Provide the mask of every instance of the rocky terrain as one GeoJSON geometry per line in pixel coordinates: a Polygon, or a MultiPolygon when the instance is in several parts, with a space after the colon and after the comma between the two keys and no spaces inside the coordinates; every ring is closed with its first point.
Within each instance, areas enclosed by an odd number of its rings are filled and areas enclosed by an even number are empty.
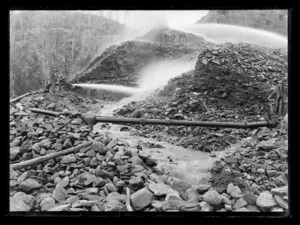
{"type": "MultiPolygon", "coordinates": [[[[163,89],[150,96],[143,101],[133,102],[116,111],[115,115],[128,117],[143,118],[197,120],[202,121],[255,122],[267,119],[269,111],[269,107],[267,98],[271,91],[272,84],[279,80],[285,80],[287,83],[287,56],[285,52],[266,49],[246,44],[225,44],[219,46],[206,49],[199,56],[194,70],[172,79],[163,89]]],[[[166,137],[160,134],[167,134],[166,139],[172,143],[182,146],[197,150],[210,151],[220,150],[227,146],[244,137],[248,134],[243,130],[195,127],[153,126],[149,125],[141,126],[137,125],[139,128],[137,134],[149,137],[166,137]]]]}
{"type": "Polygon", "coordinates": [[[94,101],[83,97],[72,97],[70,92],[54,96],[39,91],[15,103],[11,103],[10,116],[11,125],[10,132],[10,165],[20,162],[61,151],[91,141],[91,145],[71,154],[65,155],[37,164],[24,168],[14,170],[10,168],[10,211],[33,211],[37,212],[54,211],[146,211],[160,212],[189,211],[195,212],[208,211],[228,212],[261,211],[284,212],[288,209],[287,168],[287,136],[285,129],[281,134],[275,129],[271,130],[264,128],[248,132],[253,135],[245,139],[235,149],[234,153],[220,159],[212,169],[212,175],[211,184],[192,185],[168,174],[158,166],[156,161],[139,145],[135,147],[131,146],[125,141],[108,132],[94,129],[82,121],[80,112],[86,112],[85,107],[79,108],[82,103],[94,101]],[[37,114],[30,112],[29,107],[34,107],[62,112],[58,117],[37,114]],[[75,110],[76,105],[79,110],[75,110]]]}
{"type": "Polygon", "coordinates": [[[288,10],[210,10],[208,14],[200,19],[197,23],[220,23],[237,25],[244,26],[266,30],[281,34],[287,36],[288,26],[288,10]]]}
{"type": "Polygon", "coordinates": [[[140,75],[139,73],[144,66],[152,62],[168,59],[176,59],[191,60],[195,59],[200,52],[208,45],[209,46],[214,44],[206,42],[203,38],[190,34],[165,28],[163,29],[155,29],[134,41],[128,41],[118,45],[113,45],[108,48],[98,57],[81,73],[76,76],[72,82],[75,83],[88,83],[90,80],[94,83],[111,84],[116,84],[128,86],[137,86],[137,80],[140,75]]]}
{"type": "Polygon", "coordinates": [[[269,211],[272,207],[271,211],[278,212],[286,211],[288,208],[288,167],[287,163],[288,157],[288,143],[286,130],[282,133],[275,129],[260,128],[262,129],[250,131],[251,136],[242,140],[235,148],[233,153],[228,155],[219,161],[212,169],[213,174],[212,179],[212,184],[219,192],[229,192],[232,197],[237,198],[241,197],[239,193],[239,189],[244,193],[242,198],[235,203],[239,207],[244,207],[248,210],[253,211],[269,211]],[[233,185],[228,185],[231,180],[233,185]],[[238,188],[234,187],[235,184],[238,188]]]}
{"type": "MultiPolygon", "coordinates": [[[[288,212],[288,149],[287,116],[277,127],[262,127],[255,129],[242,129],[139,125],[128,125],[117,128],[119,132],[127,132],[131,139],[146,138],[157,142],[133,145],[129,140],[116,135],[110,128],[109,124],[102,123],[92,126],[85,121],[83,115],[93,112],[98,113],[109,104],[116,103],[122,96],[108,96],[106,92],[90,94],[78,88],[68,87],[53,95],[40,90],[10,104],[10,211],[28,211],[32,212],[57,211],[105,211],[182,212],[288,212]],[[171,150],[161,145],[162,141],[203,153],[210,159],[215,159],[216,163],[209,171],[211,176],[205,182],[201,180],[196,184],[189,183],[170,171],[160,166],[159,161],[147,150],[152,149],[171,150]],[[75,151],[25,167],[16,167],[29,160],[69,150],[83,144],[87,145],[75,151]],[[57,112],[56,116],[33,113],[29,108],[35,108],[57,112]],[[223,150],[227,154],[219,155],[223,150]]],[[[187,35],[188,39],[172,38],[172,33],[180,37],[179,32],[163,29],[144,35],[152,42],[130,41],[109,48],[100,56],[81,74],[73,82],[120,84],[130,86],[136,85],[139,70],[152,60],[159,60],[163,58],[197,58],[194,69],[170,80],[166,86],[153,92],[145,100],[133,101],[116,110],[114,115],[120,117],[171,119],[197,121],[254,122],[268,120],[269,108],[267,99],[273,85],[278,81],[287,82],[287,53],[282,50],[269,49],[243,43],[237,44],[207,45],[199,43],[197,37],[187,35]]],[[[177,163],[169,156],[169,163],[177,163]]]]}

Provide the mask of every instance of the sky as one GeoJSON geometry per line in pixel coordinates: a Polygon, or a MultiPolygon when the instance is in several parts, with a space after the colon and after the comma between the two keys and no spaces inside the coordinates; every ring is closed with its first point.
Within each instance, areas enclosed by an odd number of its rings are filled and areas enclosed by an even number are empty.
{"type": "Polygon", "coordinates": [[[201,17],[202,17],[208,13],[208,10],[172,10],[166,11],[160,10],[162,11],[134,11],[133,14],[134,15],[133,20],[143,22],[161,22],[159,21],[164,22],[170,26],[185,25],[192,24],[201,19],[201,17]]]}
{"type": "MultiPolygon", "coordinates": [[[[184,25],[193,24],[195,23],[208,13],[208,10],[130,10],[112,10],[113,16],[113,20],[117,13],[119,19],[118,22],[123,23],[125,14],[129,15],[127,21],[127,26],[135,28],[143,29],[147,29],[155,27],[158,25],[169,25],[170,27],[184,25]]],[[[109,16],[109,10],[104,10],[104,16],[109,16]]],[[[97,11],[93,11],[91,12],[97,14],[97,11]]]]}
{"type": "MultiPolygon", "coordinates": [[[[126,14],[128,15],[126,25],[130,27],[139,29],[140,30],[148,30],[155,27],[159,25],[167,25],[173,27],[184,25],[194,24],[195,23],[208,13],[208,10],[102,10],[102,15],[107,17],[112,16],[111,19],[116,20],[120,23],[124,23],[124,19],[126,14]]],[[[84,11],[79,10],[80,12],[98,14],[100,10],[82,10],[84,11]]],[[[20,11],[15,11],[13,12],[17,13],[20,11]]]]}

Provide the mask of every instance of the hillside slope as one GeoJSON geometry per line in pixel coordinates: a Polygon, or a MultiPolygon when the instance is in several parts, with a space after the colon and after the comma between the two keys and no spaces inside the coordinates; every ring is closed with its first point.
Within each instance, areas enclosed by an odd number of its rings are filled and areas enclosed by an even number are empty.
{"type": "MultiPolygon", "coordinates": [[[[177,119],[207,121],[241,122],[245,121],[250,122],[257,122],[266,118],[269,112],[269,107],[267,97],[271,92],[271,88],[274,81],[282,80],[287,81],[287,53],[280,51],[274,51],[269,49],[242,43],[238,44],[228,44],[228,43],[206,49],[200,53],[194,70],[183,74],[170,80],[169,82],[161,91],[154,94],[143,101],[133,102],[116,111],[114,115],[129,117],[136,117],[156,119],[177,119]]],[[[171,143],[194,149],[206,151],[208,149],[220,149],[221,142],[222,148],[235,141],[228,133],[235,132],[227,129],[191,127],[156,126],[148,125],[139,128],[139,132],[136,134],[152,137],[162,137],[165,135],[171,135],[171,143]],[[216,131],[221,134],[211,140],[207,138],[211,133],[216,131]],[[216,142],[220,143],[215,145],[216,142]]]]}
{"type": "Polygon", "coordinates": [[[59,11],[21,11],[23,12],[11,14],[10,19],[10,74],[11,96],[16,95],[20,95],[30,90],[36,90],[42,87],[44,79],[49,78],[52,69],[57,69],[59,73],[63,73],[69,81],[74,74],[86,67],[94,58],[108,46],[123,38],[124,34],[130,33],[132,30],[125,26],[114,21],[101,16],[77,12],[59,11]]]}
{"type": "Polygon", "coordinates": [[[137,38],[137,40],[124,42],[119,45],[114,45],[109,47],[86,68],[82,73],[78,74],[72,82],[77,83],[86,83],[88,82],[110,84],[117,84],[131,86],[136,86],[139,73],[144,66],[154,61],[158,61],[166,59],[189,59],[187,60],[195,59],[200,54],[202,50],[209,46],[213,46],[213,44],[205,41],[202,38],[195,35],[169,29],[162,28],[164,29],[155,29],[141,37],[137,38]]]}
{"type": "Polygon", "coordinates": [[[288,29],[287,25],[288,25],[288,10],[210,10],[208,14],[200,19],[197,23],[220,23],[236,25],[244,26],[271,31],[283,35],[287,35],[288,29]]]}

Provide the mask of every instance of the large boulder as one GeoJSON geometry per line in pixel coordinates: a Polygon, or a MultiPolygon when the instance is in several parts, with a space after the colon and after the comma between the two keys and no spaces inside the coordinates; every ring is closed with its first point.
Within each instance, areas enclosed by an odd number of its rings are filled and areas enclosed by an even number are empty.
{"type": "Polygon", "coordinates": [[[27,195],[23,192],[17,192],[14,196],[10,198],[10,210],[11,212],[16,211],[29,211],[33,208],[36,199],[32,196],[31,195],[27,195]]]}
{"type": "Polygon", "coordinates": [[[64,201],[67,196],[67,192],[66,191],[61,183],[57,184],[53,192],[53,198],[58,201],[64,201]]]}
{"type": "Polygon", "coordinates": [[[111,192],[113,193],[109,193],[106,198],[107,201],[115,200],[121,203],[125,203],[126,199],[126,195],[119,194],[118,192],[111,192]]]}
{"type": "Polygon", "coordinates": [[[203,196],[203,200],[211,205],[215,205],[216,206],[221,204],[222,203],[222,199],[217,191],[213,190],[210,190],[206,192],[203,196]]]}
{"type": "Polygon", "coordinates": [[[248,204],[247,203],[243,198],[241,198],[237,200],[233,207],[236,209],[239,209],[244,207],[248,204]]]}
{"type": "Polygon", "coordinates": [[[32,190],[40,188],[42,185],[38,182],[35,180],[31,178],[28,178],[19,185],[18,189],[27,193],[31,192],[32,190]]]}
{"type": "Polygon", "coordinates": [[[246,191],[243,196],[243,199],[249,204],[254,205],[256,203],[257,197],[256,195],[251,192],[247,191],[246,191]]]}
{"type": "Polygon", "coordinates": [[[129,180],[129,187],[136,191],[137,190],[138,190],[144,187],[144,182],[142,178],[140,177],[135,177],[129,180]]]}
{"type": "Polygon", "coordinates": [[[50,197],[47,197],[41,201],[40,206],[42,211],[48,211],[50,209],[55,207],[56,205],[55,206],[55,201],[54,199],[50,197]]]}
{"type": "Polygon", "coordinates": [[[150,192],[146,187],[144,188],[139,190],[131,195],[131,198],[130,196],[132,207],[136,210],[141,210],[150,205],[154,196],[152,192],[150,192]]]}
{"type": "Polygon", "coordinates": [[[267,192],[262,192],[259,196],[256,201],[256,205],[263,209],[263,210],[267,210],[277,205],[277,203],[274,199],[271,193],[267,192]]]}

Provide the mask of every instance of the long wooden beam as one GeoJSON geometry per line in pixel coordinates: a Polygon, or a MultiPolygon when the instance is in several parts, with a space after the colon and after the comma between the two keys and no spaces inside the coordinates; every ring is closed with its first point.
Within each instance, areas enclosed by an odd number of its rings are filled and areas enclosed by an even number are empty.
{"type": "Polygon", "coordinates": [[[148,124],[158,125],[177,126],[190,126],[211,127],[233,128],[244,129],[262,127],[264,126],[269,127],[273,125],[266,121],[258,122],[247,123],[247,122],[243,123],[223,122],[198,121],[173,120],[152,119],[136,118],[126,118],[108,117],[96,116],[93,118],[93,122],[105,122],[109,123],[136,124],[143,124],[141,125],[148,124]]]}
{"type": "MultiPolygon", "coordinates": [[[[134,118],[107,117],[100,116],[86,115],[82,115],[82,119],[87,123],[92,125],[98,122],[114,123],[121,124],[139,124],[143,125],[148,124],[158,125],[177,126],[190,126],[211,127],[232,128],[243,129],[263,127],[273,127],[277,125],[268,121],[254,122],[249,123],[245,122],[244,123],[224,122],[197,121],[176,120],[156,119],[134,118]]],[[[31,108],[30,110],[33,112],[49,115],[56,116],[60,115],[60,113],[51,111],[37,109],[31,108]]]]}
{"type": "Polygon", "coordinates": [[[79,145],[72,148],[67,149],[57,152],[43,156],[35,158],[25,161],[19,163],[11,164],[10,167],[15,170],[16,170],[28,167],[51,159],[54,158],[64,155],[69,154],[76,151],[80,149],[88,146],[92,144],[94,142],[90,141],[79,145]]]}
{"type": "Polygon", "coordinates": [[[62,113],[58,112],[57,112],[45,110],[34,108],[30,108],[31,111],[35,113],[47,115],[54,116],[58,116],[62,113]]]}
{"type": "Polygon", "coordinates": [[[33,93],[34,92],[29,92],[27,93],[26,93],[22,95],[10,100],[10,103],[13,103],[29,95],[33,93]]]}

